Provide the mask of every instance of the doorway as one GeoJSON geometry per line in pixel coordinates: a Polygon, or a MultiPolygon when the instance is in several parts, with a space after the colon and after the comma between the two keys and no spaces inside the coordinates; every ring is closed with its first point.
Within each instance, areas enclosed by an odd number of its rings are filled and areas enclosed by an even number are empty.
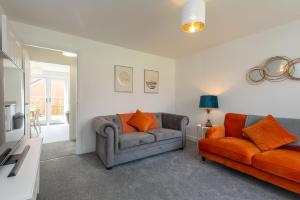
{"type": "Polygon", "coordinates": [[[77,54],[51,49],[32,46],[26,46],[25,48],[27,52],[30,65],[30,76],[26,84],[30,94],[29,100],[31,117],[31,137],[43,137],[43,150],[41,159],[44,160],[75,154],[76,150],[77,110],[77,54]]]}

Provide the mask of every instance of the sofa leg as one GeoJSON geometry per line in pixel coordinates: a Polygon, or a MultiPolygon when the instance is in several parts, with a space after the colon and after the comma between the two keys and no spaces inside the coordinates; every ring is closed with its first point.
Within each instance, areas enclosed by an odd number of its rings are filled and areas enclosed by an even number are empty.
{"type": "Polygon", "coordinates": [[[107,170],[112,170],[112,167],[106,167],[107,170]]]}
{"type": "Polygon", "coordinates": [[[204,157],[202,157],[202,161],[205,162],[206,160],[206,158],[204,157]]]}

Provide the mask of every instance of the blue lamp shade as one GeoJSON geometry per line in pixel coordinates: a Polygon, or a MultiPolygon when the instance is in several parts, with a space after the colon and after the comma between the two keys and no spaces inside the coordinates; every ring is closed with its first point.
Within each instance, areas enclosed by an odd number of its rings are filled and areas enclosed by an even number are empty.
{"type": "Polygon", "coordinates": [[[218,101],[218,97],[213,95],[204,95],[200,97],[200,101],[199,106],[201,108],[219,108],[218,101]]]}

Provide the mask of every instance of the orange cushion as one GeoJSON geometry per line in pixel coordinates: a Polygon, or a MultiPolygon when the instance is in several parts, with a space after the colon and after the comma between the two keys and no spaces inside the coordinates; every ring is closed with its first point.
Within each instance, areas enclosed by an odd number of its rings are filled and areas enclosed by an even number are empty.
{"type": "Polygon", "coordinates": [[[158,125],[156,117],[155,117],[154,113],[145,113],[146,115],[152,119],[152,123],[149,129],[158,129],[159,128],[158,125]]]}
{"type": "Polygon", "coordinates": [[[271,150],[290,143],[297,141],[296,137],[292,135],[280,126],[280,125],[272,115],[268,115],[268,116],[261,120],[255,124],[247,128],[242,129],[249,137],[262,151],[266,151],[271,150]]]}
{"type": "Polygon", "coordinates": [[[225,117],[224,125],[225,127],[225,133],[226,137],[232,137],[243,138],[243,133],[242,129],[245,127],[246,115],[240,114],[231,113],[227,113],[225,117]]]}
{"type": "Polygon", "coordinates": [[[136,113],[134,113],[127,123],[142,132],[147,132],[151,126],[153,122],[153,119],[146,114],[142,112],[139,110],[137,110],[136,113]]]}
{"type": "MultiPolygon", "coordinates": [[[[122,132],[126,134],[127,133],[135,132],[138,130],[132,126],[131,126],[127,123],[131,117],[132,117],[134,113],[127,113],[125,114],[118,114],[120,120],[122,125],[122,132]]],[[[159,128],[158,125],[157,120],[154,114],[155,113],[144,113],[153,120],[153,122],[150,127],[149,129],[155,129],[159,128]]]]}
{"type": "Polygon", "coordinates": [[[198,144],[200,152],[201,151],[205,151],[216,154],[220,156],[225,157],[238,162],[246,164],[251,165],[252,161],[252,157],[256,154],[260,152],[260,150],[250,141],[233,137],[223,137],[225,138],[215,139],[208,139],[200,140],[198,144]]]}
{"type": "Polygon", "coordinates": [[[300,183],[300,152],[288,150],[278,149],[279,150],[274,150],[265,152],[258,154],[253,157],[253,166],[258,169],[289,179],[294,181],[300,183]]]}
{"type": "Polygon", "coordinates": [[[122,131],[124,134],[128,133],[135,132],[138,130],[136,129],[132,126],[131,126],[127,123],[133,115],[135,113],[127,113],[125,114],[118,114],[120,120],[122,125],[122,131]]]}

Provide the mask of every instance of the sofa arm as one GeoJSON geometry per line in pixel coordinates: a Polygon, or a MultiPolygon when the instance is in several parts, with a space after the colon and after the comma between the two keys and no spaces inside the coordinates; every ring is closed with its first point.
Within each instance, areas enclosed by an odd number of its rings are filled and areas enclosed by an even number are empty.
{"type": "Polygon", "coordinates": [[[174,114],[162,113],[162,128],[166,128],[169,129],[178,130],[182,132],[182,148],[184,148],[186,143],[186,128],[189,123],[189,118],[186,116],[176,115],[174,114]]]}
{"type": "Polygon", "coordinates": [[[106,137],[110,136],[108,135],[113,133],[111,131],[107,131],[109,127],[113,129],[115,133],[112,134],[114,134],[118,132],[117,125],[112,122],[108,120],[105,119],[105,117],[97,117],[93,119],[92,126],[95,132],[102,135],[102,136],[106,137]]]}
{"type": "Polygon", "coordinates": [[[98,156],[101,158],[106,167],[111,167],[113,164],[114,156],[115,152],[118,152],[118,144],[119,136],[118,129],[116,124],[110,121],[105,119],[105,117],[97,117],[93,119],[92,126],[97,135],[96,137],[97,141],[96,147],[98,156]]]}
{"type": "Polygon", "coordinates": [[[225,137],[225,127],[223,126],[217,126],[209,128],[205,134],[205,138],[208,139],[215,139],[225,137]]]}

